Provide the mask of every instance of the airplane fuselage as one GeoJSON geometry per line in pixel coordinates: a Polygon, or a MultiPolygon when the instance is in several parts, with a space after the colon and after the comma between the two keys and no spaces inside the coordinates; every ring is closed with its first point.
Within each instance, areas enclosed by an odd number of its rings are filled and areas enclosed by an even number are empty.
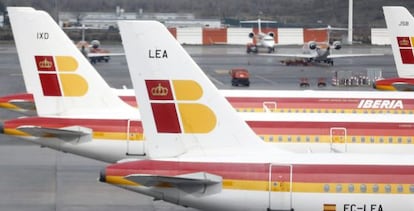
{"type": "MultiPolygon", "coordinates": [[[[327,160],[319,164],[312,163],[313,157],[309,156],[308,163],[264,162],[243,162],[229,163],[198,161],[194,162],[166,161],[141,161],[110,165],[100,173],[100,181],[105,182],[175,204],[192,207],[204,210],[293,210],[297,211],[320,210],[362,211],[397,210],[414,210],[414,166],[410,164],[367,164],[363,161],[353,164],[346,164],[333,160],[327,160]],[[150,187],[140,184],[139,175],[157,175],[172,179],[183,177],[196,172],[203,172],[207,174],[216,176],[222,179],[203,186],[192,185],[192,188],[167,182],[156,183],[150,187]],[[138,175],[136,180],[127,179],[131,175],[138,175]]],[[[345,156],[336,160],[348,159],[345,156]]]]}

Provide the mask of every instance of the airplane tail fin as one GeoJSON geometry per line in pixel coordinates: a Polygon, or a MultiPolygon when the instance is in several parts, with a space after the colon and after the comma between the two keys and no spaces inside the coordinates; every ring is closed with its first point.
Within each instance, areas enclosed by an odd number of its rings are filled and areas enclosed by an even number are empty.
{"type": "Polygon", "coordinates": [[[414,19],[412,15],[406,8],[399,6],[384,6],[383,9],[386,22],[388,30],[390,35],[390,39],[397,70],[399,77],[407,77],[411,78],[414,77],[414,55],[413,51],[414,45],[414,19]]]}
{"type": "Polygon", "coordinates": [[[234,109],[222,95],[188,54],[169,32],[164,25],[155,21],[119,21],[119,26],[130,73],[140,107],[141,116],[146,135],[148,154],[152,157],[159,157],[176,156],[189,151],[189,149],[198,149],[202,152],[207,149],[241,148],[245,149],[252,146],[260,146],[263,142],[239,116],[234,109]]]}
{"type": "Polygon", "coordinates": [[[108,85],[84,56],[75,46],[69,38],[56,23],[49,14],[45,12],[26,7],[8,7],[9,16],[25,83],[27,91],[33,93],[38,115],[40,116],[93,115],[120,115],[128,110],[132,109],[118,98],[108,85]]]}

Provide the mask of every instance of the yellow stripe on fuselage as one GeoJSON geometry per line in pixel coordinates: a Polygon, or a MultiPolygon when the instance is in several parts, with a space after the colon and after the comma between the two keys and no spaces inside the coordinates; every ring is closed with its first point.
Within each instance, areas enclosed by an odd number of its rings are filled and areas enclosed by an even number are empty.
{"type": "MultiPolygon", "coordinates": [[[[97,131],[99,132],[93,132],[93,139],[112,140],[116,140],[123,141],[127,140],[128,135],[127,133],[117,132],[101,132],[97,131]]],[[[28,137],[32,135],[29,134],[24,132],[17,129],[4,128],[4,134],[11,135],[28,137]]],[[[130,133],[129,136],[128,140],[131,141],[144,141],[144,135],[141,133],[130,133]]],[[[54,137],[52,136],[47,136],[50,137],[54,137]]]]}

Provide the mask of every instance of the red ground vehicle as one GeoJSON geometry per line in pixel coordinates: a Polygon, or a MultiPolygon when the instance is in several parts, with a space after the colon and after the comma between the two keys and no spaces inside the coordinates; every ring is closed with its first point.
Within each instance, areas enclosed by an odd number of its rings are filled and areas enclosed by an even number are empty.
{"type": "Polygon", "coordinates": [[[247,69],[241,68],[236,68],[229,71],[230,76],[231,74],[232,79],[232,81],[231,79],[232,86],[236,86],[240,85],[249,86],[250,84],[249,77],[249,73],[247,69]]]}
{"type": "Polygon", "coordinates": [[[257,45],[256,45],[253,43],[248,43],[246,46],[246,52],[248,53],[252,53],[250,52],[254,53],[258,53],[258,49],[257,45]]]}

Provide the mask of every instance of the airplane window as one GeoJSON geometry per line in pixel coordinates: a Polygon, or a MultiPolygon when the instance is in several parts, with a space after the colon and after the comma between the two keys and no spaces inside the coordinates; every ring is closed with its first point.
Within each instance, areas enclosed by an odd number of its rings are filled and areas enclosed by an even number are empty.
{"type": "Polygon", "coordinates": [[[291,110],[290,109],[286,112],[291,113],[291,110]]]}
{"type": "Polygon", "coordinates": [[[306,142],[309,142],[310,141],[310,137],[308,136],[306,136],[306,142]]]}
{"type": "Polygon", "coordinates": [[[310,113],[314,113],[314,110],[312,109],[311,108],[310,113]]]}
{"type": "Polygon", "coordinates": [[[356,113],[356,110],[352,110],[352,113],[356,113]]]}
{"type": "Polygon", "coordinates": [[[379,186],[376,184],[374,184],[372,188],[374,193],[377,193],[379,190],[379,186]]]}
{"type": "Polygon", "coordinates": [[[342,192],[342,185],[341,184],[337,184],[336,187],[336,192],[342,192]]]}
{"type": "Polygon", "coordinates": [[[414,185],[412,185],[414,184],[410,185],[410,192],[413,193],[414,193],[414,185]]]}
{"type": "Polygon", "coordinates": [[[345,112],[342,108],[341,113],[345,113],[345,112]]]}
{"type": "Polygon", "coordinates": [[[407,143],[411,143],[411,137],[408,137],[407,139],[407,143]]]}
{"type": "Polygon", "coordinates": [[[397,186],[397,191],[400,193],[404,192],[403,191],[403,186],[401,184],[397,186]]]}
{"type": "Polygon", "coordinates": [[[386,193],[390,193],[391,191],[391,185],[387,184],[386,186],[385,184],[385,191],[386,193]]]}
{"type": "Polygon", "coordinates": [[[301,142],[301,137],[299,136],[297,136],[296,139],[297,142],[301,142]]]}
{"type": "Polygon", "coordinates": [[[315,142],[319,142],[319,136],[316,136],[315,138],[315,142]]]}
{"type": "Polygon", "coordinates": [[[365,184],[361,184],[360,189],[361,192],[364,193],[367,191],[367,188],[365,184]]]}
{"type": "Polygon", "coordinates": [[[393,138],[391,137],[389,137],[388,140],[389,143],[392,143],[393,142],[393,138]]]}
{"type": "Polygon", "coordinates": [[[379,141],[380,139],[380,143],[383,143],[384,142],[384,138],[382,137],[380,137],[379,141]]]}
{"type": "Polygon", "coordinates": [[[270,136],[269,139],[270,142],[273,142],[274,137],[272,136],[270,136]]]}
{"type": "Polygon", "coordinates": [[[361,137],[361,143],[365,143],[365,137],[361,137]]]}
{"type": "Polygon", "coordinates": [[[375,142],[375,138],[374,137],[370,137],[370,142],[373,143],[375,142]]]}
{"type": "Polygon", "coordinates": [[[259,137],[263,140],[265,140],[263,136],[261,136],[259,137]]]}
{"type": "Polygon", "coordinates": [[[332,110],[332,113],[336,113],[336,110],[332,110]]]}
{"type": "Polygon", "coordinates": [[[400,137],[398,137],[398,143],[402,143],[402,138],[400,137]]]}
{"type": "Polygon", "coordinates": [[[356,137],[353,136],[352,138],[352,142],[355,143],[356,141],[356,137]]]}
{"type": "Polygon", "coordinates": [[[321,110],[319,109],[316,111],[319,113],[321,113],[321,110]]]}
{"type": "Polygon", "coordinates": [[[324,187],[324,192],[329,192],[330,188],[329,184],[325,184],[324,187]]]}
{"type": "Polygon", "coordinates": [[[349,184],[348,187],[348,192],[352,192],[350,193],[354,192],[354,185],[353,184],[349,184]]]}
{"type": "Polygon", "coordinates": [[[291,136],[288,136],[288,142],[291,142],[292,139],[291,136]]]}
{"type": "Polygon", "coordinates": [[[283,141],[283,137],[281,136],[279,136],[278,139],[279,142],[282,142],[283,141]]]}

